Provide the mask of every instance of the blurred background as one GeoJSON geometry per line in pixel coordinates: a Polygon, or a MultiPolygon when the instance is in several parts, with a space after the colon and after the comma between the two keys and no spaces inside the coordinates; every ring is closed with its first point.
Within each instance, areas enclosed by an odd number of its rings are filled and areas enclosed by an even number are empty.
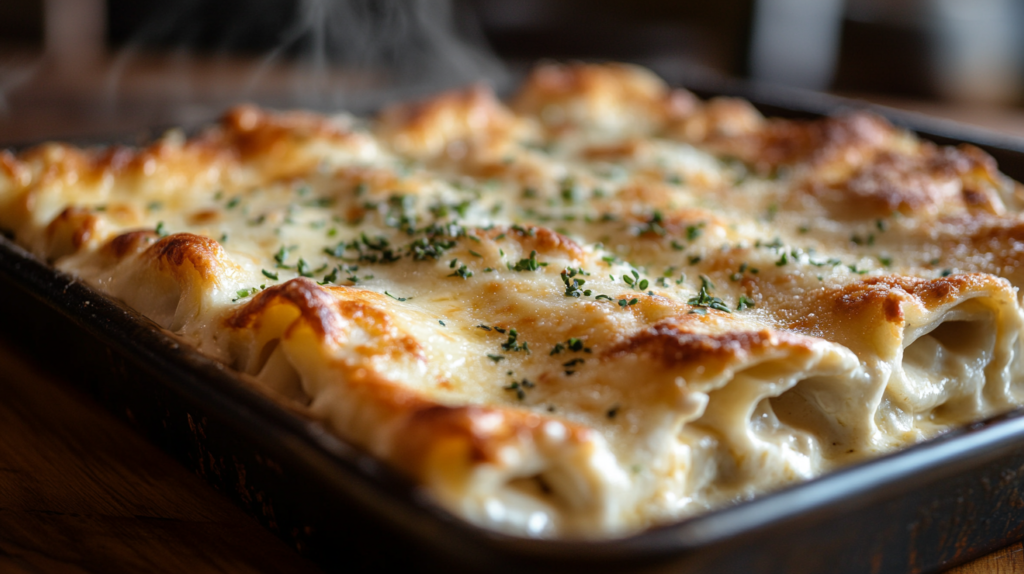
{"type": "Polygon", "coordinates": [[[684,86],[710,78],[729,77],[810,90],[827,91],[972,123],[1003,132],[1024,135],[1024,34],[1024,3],[1006,0],[519,0],[1,0],[0,5],[0,145],[58,137],[100,137],[177,124],[194,125],[216,118],[227,106],[245,100],[271,106],[368,111],[390,101],[481,80],[507,91],[537,59],[621,60],[650,66],[673,84],[684,86]]]}

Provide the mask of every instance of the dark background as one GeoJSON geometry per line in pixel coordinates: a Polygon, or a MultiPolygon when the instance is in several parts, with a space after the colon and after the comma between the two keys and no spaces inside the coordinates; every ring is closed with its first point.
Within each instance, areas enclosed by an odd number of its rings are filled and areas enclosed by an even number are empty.
{"type": "Polygon", "coordinates": [[[114,133],[146,126],[206,122],[232,103],[244,100],[280,107],[371,110],[389,101],[483,79],[506,91],[530,64],[543,58],[629,61],[649,66],[675,85],[710,76],[726,76],[848,95],[971,121],[999,129],[1024,127],[1021,117],[1024,44],[1017,33],[1024,21],[1024,3],[1008,0],[630,0],[10,0],[0,1],[0,144],[32,138],[114,133]]]}

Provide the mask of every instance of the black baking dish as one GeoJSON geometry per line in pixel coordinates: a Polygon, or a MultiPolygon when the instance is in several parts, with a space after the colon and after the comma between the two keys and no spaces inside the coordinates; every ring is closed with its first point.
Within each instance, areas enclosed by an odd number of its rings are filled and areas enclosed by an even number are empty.
{"type": "MultiPolygon", "coordinates": [[[[1024,412],[1019,410],[948,433],[929,442],[743,503],[621,539],[587,542],[522,539],[477,529],[432,504],[415,486],[386,466],[269,399],[233,371],[187,347],[137,313],[44,264],[6,238],[0,237],[0,333],[40,362],[60,372],[238,504],[307,557],[329,570],[401,567],[414,571],[649,572],[926,572],[958,564],[1024,537],[1024,412]]],[[[994,155],[1006,175],[1024,180],[1024,143],[897,111],[875,108],[891,120],[941,144],[969,142],[994,155]]],[[[746,96],[768,115],[811,117],[851,107],[848,101],[822,96],[715,83],[698,95],[727,94],[746,96]]]]}

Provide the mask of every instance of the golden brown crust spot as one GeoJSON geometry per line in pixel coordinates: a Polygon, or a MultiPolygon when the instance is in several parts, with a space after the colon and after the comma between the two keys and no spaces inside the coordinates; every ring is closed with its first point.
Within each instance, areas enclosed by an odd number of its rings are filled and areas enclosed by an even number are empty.
{"type": "Polygon", "coordinates": [[[994,290],[1009,294],[1011,287],[1005,279],[982,273],[952,275],[942,278],[930,279],[893,275],[869,278],[846,285],[840,288],[823,290],[814,295],[809,303],[802,308],[796,320],[791,321],[787,327],[803,331],[818,332],[823,329],[833,336],[841,336],[843,344],[859,344],[872,339],[867,331],[891,333],[895,337],[905,324],[908,307],[930,311],[955,302],[972,292],[994,290]]]}
{"type": "Polygon", "coordinates": [[[221,123],[222,131],[206,135],[214,141],[219,137],[225,138],[244,159],[271,154],[285,146],[314,139],[322,139],[340,141],[346,140],[349,133],[323,115],[307,112],[270,113],[253,105],[241,105],[233,108],[226,113],[221,123]]]}
{"type": "Polygon", "coordinates": [[[117,236],[111,240],[104,246],[103,250],[108,254],[119,260],[123,258],[130,253],[136,253],[155,242],[159,237],[155,231],[151,230],[137,230],[124,233],[117,236]]]}
{"type": "Polygon", "coordinates": [[[446,151],[458,160],[466,151],[447,147],[457,142],[468,141],[499,141],[509,135],[516,122],[516,118],[495,96],[488,86],[477,85],[461,90],[447,92],[435,97],[417,102],[390,106],[381,113],[378,124],[378,133],[398,150],[420,156],[433,156],[446,151]]]}
{"type": "Polygon", "coordinates": [[[191,214],[188,218],[189,225],[200,225],[212,223],[218,221],[222,218],[222,214],[219,210],[211,209],[203,210],[191,214]]]}
{"type": "Polygon", "coordinates": [[[719,154],[733,156],[751,165],[760,172],[769,172],[780,166],[804,163],[815,165],[836,160],[855,161],[862,157],[868,157],[897,132],[885,119],[868,113],[860,113],[814,120],[791,120],[781,119],[759,120],[760,114],[746,103],[739,100],[728,100],[728,107],[713,100],[702,113],[713,114],[711,118],[702,120],[710,126],[701,129],[682,127],[681,132],[687,141],[705,145],[719,154]]]}
{"type": "Polygon", "coordinates": [[[870,278],[845,286],[837,292],[825,295],[834,299],[836,308],[842,315],[853,315],[863,311],[864,307],[881,304],[886,320],[890,322],[903,322],[903,312],[897,307],[912,296],[929,310],[955,301],[965,293],[989,287],[994,283],[1005,283],[1005,280],[982,274],[961,274],[935,279],[925,279],[906,276],[892,275],[870,278]]]}
{"type": "MultiPolygon", "coordinates": [[[[924,142],[914,155],[884,151],[855,171],[851,177],[831,187],[831,191],[839,191],[838,202],[833,210],[844,218],[857,217],[884,217],[896,211],[909,215],[924,215],[968,209],[997,214],[1005,210],[996,188],[999,176],[984,152],[969,149],[941,148],[924,142]]],[[[826,188],[816,187],[814,193],[827,198],[826,188]]]]}
{"type": "Polygon", "coordinates": [[[753,136],[762,130],[767,120],[748,101],[738,98],[716,97],[698,107],[695,112],[678,122],[670,128],[670,134],[692,143],[707,143],[718,142],[722,145],[742,136],[753,136]]]}
{"type": "Polygon", "coordinates": [[[152,185],[159,180],[159,174],[174,174],[173,181],[184,183],[187,188],[199,185],[217,185],[225,175],[225,170],[212,168],[224,166],[231,157],[230,151],[221,146],[212,145],[203,138],[186,142],[182,145],[176,138],[164,138],[143,149],[128,148],[123,146],[112,146],[100,149],[81,149],[63,144],[44,144],[22,152],[18,158],[27,165],[38,164],[39,172],[32,184],[37,187],[64,185],[68,187],[88,187],[100,185],[107,176],[124,179],[137,178],[138,182],[145,181],[152,185]]]}
{"type": "Polygon", "coordinates": [[[534,250],[541,254],[560,254],[572,259],[578,260],[584,257],[583,249],[576,241],[547,227],[526,225],[514,227],[494,227],[487,230],[480,229],[469,231],[479,237],[494,240],[503,235],[514,237],[520,243],[525,253],[534,250]]]}
{"type": "Polygon", "coordinates": [[[403,434],[408,439],[398,442],[399,460],[403,460],[413,468],[419,467],[423,456],[430,451],[432,444],[454,439],[464,441],[468,449],[467,456],[472,464],[491,463],[498,461],[498,449],[507,441],[515,437],[519,430],[518,425],[510,424],[509,417],[497,410],[474,406],[451,407],[439,405],[431,405],[413,412],[404,425],[403,434]]]}
{"type": "MultiPolygon", "coordinates": [[[[439,445],[459,443],[465,462],[473,464],[502,464],[501,450],[508,445],[526,439],[546,422],[545,418],[528,412],[477,406],[446,406],[434,404],[425,404],[410,414],[398,434],[404,438],[395,445],[394,459],[409,471],[416,472],[421,470],[426,459],[439,445]]],[[[578,442],[586,439],[587,429],[573,424],[559,421],[569,432],[570,440],[578,442]]]]}
{"type": "Polygon", "coordinates": [[[70,206],[65,209],[47,225],[46,232],[49,243],[49,257],[58,257],[76,252],[89,241],[96,230],[98,219],[89,209],[77,206],[70,206]]]}
{"type": "Polygon", "coordinates": [[[0,150],[0,169],[11,181],[17,185],[26,185],[29,178],[29,174],[27,168],[22,163],[18,161],[14,154],[8,150],[0,150]]]}
{"type": "Polygon", "coordinates": [[[310,279],[299,277],[268,288],[255,295],[253,299],[228,316],[224,323],[230,328],[235,329],[258,328],[259,322],[269,307],[279,304],[289,304],[298,310],[302,319],[322,338],[330,333],[333,337],[343,333],[345,326],[340,315],[333,308],[334,300],[328,292],[310,279]]]}
{"type": "Polygon", "coordinates": [[[322,287],[310,279],[299,277],[265,289],[225,319],[225,325],[233,329],[258,329],[262,318],[270,307],[287,304],[297,310],[299,316],[290,329],[300,322],[311,327],[319,338],[337,342],[345,341],[352,323],[367,332],[370,343],[357,350],[364,355],[384,355],[397,358],[403,356],[423,360],[425,356],[421,345],[412,337],[398,332],[389,313],[379,306],[386,303],[386,297],[378,293],[341,286],[322,287]]]}
{"type": "Polygon", "coordinates": [[[697,99],[686,90],[669,90],[662,80],[645,69],[623,64],[575,64],[548,64],[535,67],[513,100],[512,107],[519,113],[535,116],[549,127],[558,129],[583,119],[571,117],[572,111],[556,115],[548,112],[550,106],[572,107],[574,103],[582,104],[587,115],[597,120],[602,113],[630,110],[642,112],[657,122],[669,121],[688,116],[697,106],[697,99]]]}
{"type": "Polygon", "coordinates": [[[608,145],[598,145],[590,146],[582,150],[581,154],[586,160],[595,161],[617,161],[634,158],[639,155],[646,146],[646,142],[638,139],[627,139],[627,140],[608,145]]]}
{"type": "Polygon", "coordinates": [[[736,331],[714,334],[693,332],[682,322],[674,318],[655,325],[632,336],[602,354],[605,358],[615,358],[627,355],[635,355],[661,363],[668,368],[731,363],[744,360],[755,354],[773,348],[806,349],[809,344],[805,336],[765,329],[760,331],[736,331]]]}
{"type": "Polygon", "coordinates": [[[162,265],[168,265],[177,273],[186,262],[190,263],[201,278],[206,279],[215,278],[216,273],[223,250],[217,241],[207,237],[190,233],[177,233],[163,238],[146,250],[145,255],[162,265]]]}

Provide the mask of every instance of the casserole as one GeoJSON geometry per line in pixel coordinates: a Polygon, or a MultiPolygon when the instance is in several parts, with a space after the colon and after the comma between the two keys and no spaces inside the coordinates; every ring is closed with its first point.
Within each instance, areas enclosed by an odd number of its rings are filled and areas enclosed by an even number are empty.
{"type": "MultiPolygon", "coordinates": [[[[691,307],[709,307],[712,311],[716,311],[720,313],[725,313],[722,310],[715,307],[713,302],[708,303],[702,306],[699,300],[701,296],[703,296],[710,301],[714,301],[710,294],[705,292],[709,289],[704,285],[702,284],[700,288],[702,295],[695,295],[699,302],[690,304],[691,307]]],[[[645,225],[651,228],[655,224],[661,225],[663,221],[658,221],[652,216],[648,214],[643,221],[639,222],[640,225],[645,225]]],[[[172,313],[162,317],[158,315],[157,318],[163,323],[168,323],[170,324],[177,320],[175,317],[176,313],[172,313]]],[[[702,537],[698,532],[690,530],[688,534],[687,542],[701,541],[702,537]]],[[[628,538],[624,541],[635,540],[645,537],[648,539],[657,538],[655,534],[660,531],[652,531],[634,538],[628,538]]],[[[771,337],[766,338],[754,336],[748,340],[758,341],[767,340],[769,345],[772,346],[777,345],[771,337]]],[[[904,285],[900,285],[899,287],[902,291],[911,295],[915,288],[914,285],[908,284],[904,285]]],[[[528,263],[522,264],[526,267],[532,267],[533,256],[525,258],[525,253],[521,253],[524,257],[519,258],[520,261],[525,261],[528,263]]],[[[757,508],[756,503],[757,501],[745,504],[729,510],[735,511],[742,508],[757,508]]],[[[514,336],[513,334],[509,334],[509,338],[506,343],[510,346],[514,348],[517,343],[514,336]]],[[[870,463],[865,465],[857,467],[848,471],[842,471],[845,472],[852,472],[865,468],[878,468],[876,467],[871,467],[870,463]]],[[[947,281],[930,282],[929,285],[950,285],[950,280],[945,280],[947,281]]],[[[626,310],[625,308],[634,306],[625,298],[626,305],[621,304],[622,299],[620,299],[619,307],[622,307],[626,310]]],[[[801,256],[796,254],[791,251],[790,252],[783,252],[782,257],[786,257],[788,253],[791,257],[797,258],[801,256]]],[[[815,491],[810,487],[802,491],[804,496],[811,496],[807,493],[812,493],[815,491]]],[[[942,437],[944,438],[935,443],[932,443],[932,445],[940,445],[945,444],[946,437],[942,437]]],[[[573,285],[566,281],[566,291],[568,292],[573,285]]],[[[562,548],[572,548],[572,544],[564,543],[563,544],[562,548]]],[[[721,516],[723,512],[727,516],[729,511],[722,511],[719,513],[717,513],[713,516],[721,516]]],[[[633,278],[635,282],[639,282],[641,279],[638,275],[634,275],[633,278]]],[[[628,284],[631,282],[627,280],[628,276],[629,275],[625,275],[622,281],[628,284]]],[[[779,253],[777,251],[772,254],[773,258],[779,256],[779,253]]],[[[983,431],[977,431],[980,432],[985,436],[990,438],[987,440],[993,440],[988,435],[984,435],[983,431]]],[[[586,547],[586,544],[580,543],[580,548],[586,547]]],[[[527,232],[520,233],[525,236],[530,236],[527,232]]],[[[193,264],[193,268],[198,269],[199,265],[193,264]]],[[[521,272],[518,270],[513,270],[510,265],[509,271],[514,271],[521,272]]],[[[694,522],[690,521],[682,524],[694,524],[694,522]]],[[[536,547],[538,548],[542,548],[545,546],[541,544],[536,547]]],[[[768,497],[763,500],[774,500],[770,497],[768,497]]],[[[864,283],[867,285],[875,285],[875,283],[864,283]]],[[[264,299],[275,300],[269,297],[264,297],[264,299]]],[[[781,493],[777,496],[783,496],[787,493],[781,493]]],[[[166,249],[162,252],[167,253],[171,253],[166,249]]],[[[456,279],[468,279],[465,277],[460,277],[456,279]]],[[[529,271],[536,271],[536,268],[532,269],[529,269],[529,271]]],[[[611,415],[607,415],[609,419],[614,417],[611,415]]],[[[704,554],[709,556],[712,554],[709,552],[704,554]]],[[[704,525],[705,527],[709,524],[705,521],[704,525]]],[[[757,522],[755,521],[749,523],[752,525],[757,522]]],[[[552,353],[552,357],[555,353],[553,348],[552,353]]],[[[964,284],[967,288],[972,286],[964,284]]],[[[706,314],[698,314],[701,316],[706,316],[706,314]]],[[[657,334],[657,329],[656,327],[654,333],[657,334]]],[[[456,267],[452,265],[452,269],[456,269],[456,267]]],[[[551,547],[556,547],[559,545],[555,544],[555,545],[551,547]]],[[[712,313],[710,311],[706,311],[706,313],[712,313]]],[[[715,524],[712,520],[711,525],[715,524]]],[[[637,233],[637,235],[641,235],[642,233],[637,233]]],[[[168,241],[167,245],[171,245],[168,241]]],[[[192,432],[196,432],[194,428],[192,432]]],[[[827,479],[819,479],[823,481],[827,479]]],[[[569,297],[569,294],[564,296],[569,297]]],[[[791,502],[794,499],[790,498],[791,502]]],[[[751,517],[747,516],[748,520],[751,517]]],[[[748,350],[744,352],[749,352],[749,348],[748,350]]],[[[579,283],[575,286],[578,287],[579,283]]],[[[852,268],[850,271],[854,271],[852,268]]],[[[279,292],[283,292],[280,289],[279,292]]],[[[639,297],[635,298],[639,300],[639,297]]],[[[1007,420],[1013,420],[1012,418],[1007,420]]],[[[821,484],[816,482],[815,484],[821,484]]],[[[465,269],[464,265],[462,268],[465,269]]],[[[793,492],[791,491],[785,491],[788,492],[793,492]]],[[[274,291],[269,291],[272,293],[274,291]]],[[[512,390],[517,390],[513,388],[512,390]]],[[[611,410],[609,408],[609,413],[611,410]]],[[[587,559],[582,559],[585,561],[587,559]]],[[[721,302],[718,304],[721,305],[721,302]]],[[[998,307],[998,304],[995,306],[998,307]]],[[[517,262],[517,266],[519,265],[517,262]]],[[[566,278],[568,279],[572,277],[566,278]]],[[[843,353],[839,353],[840,355],[843,353]]],[[[516,393],[517,395],[520,393],[516,393]]],[[[714,530],[712,527],[712,531],[714,530]]],[[[639,290],[642,291],[643,289],[639,290]]],[[[614,282],[614,276],[613,279],[614,282]]]]}

